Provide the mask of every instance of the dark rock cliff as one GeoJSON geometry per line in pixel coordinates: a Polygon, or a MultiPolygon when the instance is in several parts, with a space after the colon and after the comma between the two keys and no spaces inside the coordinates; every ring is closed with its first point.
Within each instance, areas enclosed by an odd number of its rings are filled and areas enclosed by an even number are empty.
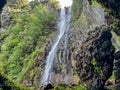
{"type": "Polygon", "coordinates": [[[113,66],[114,54],[115,49],[114,48],[112,45],[111,38],[112,38],[112,34],[110,32],[110,28],[106,28],[105,26],[101,26],[100,28],[96,28],[94,32],[90,32],[89,36],[82,45],[81,50],[76,56],[77,64],[77,69],[78,75],[79,75],[81,79],[81,83],[86,82],[89,90],[103,90],[104,85],[106,80],[112,75],[113,66]]]}
{"type": "MultiPolygon", "coordinates": [[[[104,9],[106,13],[104,15],[106,16],[102,16],[105,18],[106,25],[105,23],[104,26],[101,26],[99,24],[95,30],[95,31],[90,32],[90,35],[89,32],[86,38],[85,37],[83,38],[87,40],[83,40],[83,41],[80,52],[76,55],[77,63],[76,65],[78,74],[80,77],[80,81],[83,82],[81,83],[86,82],[88,89],[93,90],[102,90],[104,86],[105,81],[112,75],[113,70],[113,66],[114,62],[113,63],[114,57],[114,55],[115,49],[119,50],[120,50],[119,45],[117,47],[117,44],[120,44],[115,42],[119,42],[119,35],[120,29],[119,22],[119,11],[120,9],[119,4],[120,4],[118,0],[111,0],[107,1],[101,0],[96,0],[97,2],[91,1],[93,0],[88,0],[90,5],[95,7],[99,5],[97,4],[101,5],[104,9]],[[111,35],[111,31],[115,32],[118,36],[116,36],[113,33],[111,35]],[[111,39],[113,39],[115,40],[111,42],[111,39]],[[113,45],[116,47],[116,48],[113,47],[113,45]],[[94,5],[92,4],[93,2],[94,4],[94,5]],[[98,4],[96,3],[98,2],[98,4]],[[113,34],[113,37],[112,36],[112,35],[113,34]],[[95,34],[95,38],[94,36],[95,34]]],[[[119,59],[117,58],[115,62],[115,71],[114,71],[116,79],[116,90],[119,90],[120,83],[119,82],[119,59]]],[[[115,57],[119,57],[119,53],[117,53],[116,52],[115,57]]],[[[93,17],[95,17],[94,14],[93,17]]],[[[92,30],[94,30],[93,27],[92,30]]],[[[79,0],[81,1],[83,0],[79,0]]],[[[100,13],[99,14],[100,16],[100,13]]]]}
{"type": "MultiPolygon", "coordinates": [[[[110,31],[114,31],[118,36],[117,36],[118,38],[115,38],[113,33],[113,38],[119,42],[119,34],[120,30],[119,23],[119,11],[120,9],[119,4],[120,4],[118,0],[111,0],[107,1],[101,0],[95,0],[100,3],[101,3],[102,7],[104,7],[104,9],[107,13],[106,12],[105,17],[106,25],[102,26],[97,26],[97,27],[94,32],[91,32],[91,34],[88,34],[88,38],[82,45],[82,47],[80,53],[76,56],[77,60],[77,71],[81,79],[81,82],[87,81],[86,82],[88,86],[88,89],[93,90],[102,90],[105,82],[112,74],[113,70],[113,64],[115,48],[111,45],[114,44],[116,48],[116,46],[113,41],[112,43],[111,41],[112,35],[110,31]],[[110,11],[108,10],[109,8],[110,10],[110,11]],[[99,33],[96,32],[98,31],[99,33]],[[93,36],[95,35],[96,37],[93,36]],[[90,38],[93,37],[95,38],[90,38]],[[99,36],[100,34],[100,38],[99,36]],[[91,65],[92,63],[92,67],[91,65]],[[93,80],[92,78],[93,76],[93,80]]],[[[119,82],[119,61],[118,56],[119,58],[119,53],[118,51],[115,55],[117,58],[115,62],[115,71],[114,71],[116,79],[116,90],[119,90],[120,83],[119,82]]],[[[92,5],[93,1],[89,0],[92,7],[92,5]]],[[[120,50],[118,46],[117,49],[118,50],[120,50]]],[[[118,44],[117,42],[116,44],[118,44]]]]}
{"type": "Polygon", "coordinates": [[[120,41],[120,12],[119,14],[120,10],[120,1],[118,0],[96,0],[99,2],[104,6],[105,6],[108,11],[108,13],[106,17],[106,18],[108,22],[109,26],[111,26],[113,31],[112,34],[113,34],[112,43],[115,47],[116,51],[115,55],[114,68],[114,72],[113,70],[115,77],[115,90],[119,90],[120,88],[120,82],[119,81],[120,77],[119,72],[119,68],[120,64],[118,63],[120,63],[119,58],[120,60],[120,51],[119,53],[120,49],[119,45],[120,41]]]}

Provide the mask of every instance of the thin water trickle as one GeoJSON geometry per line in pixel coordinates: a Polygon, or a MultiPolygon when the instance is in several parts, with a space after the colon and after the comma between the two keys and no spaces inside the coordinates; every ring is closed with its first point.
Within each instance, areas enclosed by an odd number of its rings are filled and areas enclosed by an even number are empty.
{"type": "Polygon", "coordinates": [[[65,6],[66,7],[73,5],[72,4],[72,0],[58,0],[60,3],[61,8],[60,15],[60,20],[58,24],[59,29],[59,33],[56,40],[56,44],[55,42],[54,45],[53,45],[51,50],[48,55],[46,62],[45,69],[43,73],[43,75],[41,81],[41,85],[46,85],[50,83],[49,78],[51,70],[52,70],[54,58],[55,56],[57,47],[60,41],[66,30],[67,28],[68,30],[69,24],[66,22],[70,22],[71,17],[71,13],[69,12],[71,12],[70,8],[71,10],[70,6],[69,9],[68,14],[66,14],[65,6]]]}

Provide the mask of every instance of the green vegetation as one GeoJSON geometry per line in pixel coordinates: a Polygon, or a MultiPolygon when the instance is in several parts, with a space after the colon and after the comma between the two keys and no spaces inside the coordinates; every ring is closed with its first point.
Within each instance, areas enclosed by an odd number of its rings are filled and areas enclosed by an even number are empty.
{"type": "Polygon", "coordinates": [[[97,66],[97,62],[94,57],[92,61],[91,62],[91,63],[93,66],[95,72],[99,73],[102,78],[105,79],[106,79],[105,75],[104,74],[99,66],[97,66]]]}
{"type": "Polygon", "coordinates": [[[82,7],[82,2],[78,1],[80,0],[75,0],[73,3],[72,8],[73,16],[73,20],[75,20],[79,18],[81,13],[82,7]],[[80,5],[80,3],[81,3],[81,4],[80,5]]]}
{"type": "Polygon", "coordinates": [[[115,78],[114,73],[113,71],[112,76],[107,80],[114,83],[115,82],[115,78]]]}
{"type": "Polygon", "coordinates": [[[28,5],[28,0],[8,0],[7,3],[8,5],[13,6],[16,8],[16,7],[20,7],[18,8],[28,5]]]}
{"type": "Polygon", "coordinates": [[[114,46],[116,50],[116,51],[120,50],[120,36],[119,36],[114,32],[112,31],[113,38],[113,42],[112,40],[114,46]]]}
{"type": "MultiPolygon", "coordinates": [[[[33,63],[35,62],[35,58],[37,54],[38,54],[45,44],[46,40],[53,31],[54,33],[54,27],[56,22],[56,18],[55,17],[52,13],[48,11],[47,7],[44,6],[40,4],[38,5],[37,5],[31,10],[23,10],[23,11],[19,13],[11,12],[10,16],[11,18],[11,23],[7,30],[5,32],[1,32],[0,37],[0,58],[0,72],[8,76],[8,78],[13,80],[16,82],[20,82],[24,77],[25,76],[30,76],[26,74],[31,66],[32,68],[33,63]]],[[[31,73],[30,75],[32,75],[32,70],[31,73]]]]}
{"type": "Polygon", "coordinates": [[[81,86],[74,86],[63,84],[58,84],[60,85],[57,85],[52,89],[49,90],[87,90],[85,87],[81,86]]]}
{"type": "Polygon", "coordinates": [[[101,73],[101,71],[99,67],[97,66],[97,62],[94,57],[92,61],[91,62],[91,63],[93,66],[95,72],[101,73]]]}
{"type": "Polygon", "coordinates": [[[96,65],[97,64],[97,60],[96,62],[95,57],[91,62],[92,65],[96,65]]]}
{"type": "Polygon", "coordinates": [[[94,1],[93,0],[91,6],[95,7],[99,5],[98,2],[94,1]]]}
{"type": "Polygon", "coordinates": [[[105,86],[105,90],[115,90],[114,83],[115,85],[115,77],[113,72],[112,75],[107,81],[113,84],[114,85],[111,85],[105,86]]]}
{"type": "Polygon", "coordinates": [[[0,90],[31,90],[29,88],[19,85],[13,83],[11,80],[7,79],[8,78],[0,73],[0,83],[1,87],[0,85],[0,90]]]}

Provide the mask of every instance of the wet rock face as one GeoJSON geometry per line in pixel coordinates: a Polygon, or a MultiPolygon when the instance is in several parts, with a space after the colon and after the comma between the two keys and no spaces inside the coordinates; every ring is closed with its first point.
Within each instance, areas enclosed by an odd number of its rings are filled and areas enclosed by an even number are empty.
{"type": "Polygon", "coordinates": [[[87,85],[90,90],[103,90],[104,85],[106,80],[112,75],[113,66],[114,54],[115,49],[114,48],[112,45],[111,40],[112,35],[109,30],[111,29],[109,28],[104,27],[106,26],[101,26],[100,28],[96,28],[96,30],[89,33],[88,38],[83,42],[83,46],[81,46],[81,50],[76,56],[77,63],[76,65],[78,74],[80,77],[81,82],[86,82],[87,85]]]}

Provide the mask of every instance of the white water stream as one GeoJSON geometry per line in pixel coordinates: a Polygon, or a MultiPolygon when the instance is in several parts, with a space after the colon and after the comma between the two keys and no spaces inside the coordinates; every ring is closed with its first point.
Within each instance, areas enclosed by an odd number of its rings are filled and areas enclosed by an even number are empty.
{"type": "Polygon", "coordinates": [[[72,0],[58,0],[60,3],[61,9],[60,13],[60,17],[59,20],[60,20],[58,24],[59,29],[59,33],[53,46],[52,47],[52,48],[48,55],[46,62],[45,69],[43,73],[43,75],[41,81],[41,85],[46,85],[50,83],[50,80],[49,79],[51,70],[52,70],[54,58],[55,56],[57,47],[60,41],[66,30],[67,28],[68,30],[70,20],[71,18],[71,7],[70,7],[72,4],[72,0]],[[64,8],[67,7],[68,7],[68,10],[64,8]],[[67,15],[66,13],[67,11],[67,15]]]}

